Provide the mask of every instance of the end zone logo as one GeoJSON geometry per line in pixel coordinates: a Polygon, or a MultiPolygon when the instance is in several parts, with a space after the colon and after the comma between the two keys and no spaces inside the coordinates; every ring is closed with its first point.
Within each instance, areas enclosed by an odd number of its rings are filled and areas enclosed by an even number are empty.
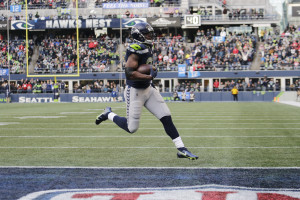
{"type": "Polygon", "coordinates": [[[300,200],[300,189],[266,189],[254,188],[236,187],[212,185],[205,185],[203,186],[184,187],[162,188],[134,188],[120,189],[116,188],[106,189],[85,189],[63,190],[55,190],[43,191],[29,194],[26,196],[19,199],[21,200],[35,200],[39,199],[48,200],[74,200],[79,199],[116,200],[188,200],[300,200]]]}

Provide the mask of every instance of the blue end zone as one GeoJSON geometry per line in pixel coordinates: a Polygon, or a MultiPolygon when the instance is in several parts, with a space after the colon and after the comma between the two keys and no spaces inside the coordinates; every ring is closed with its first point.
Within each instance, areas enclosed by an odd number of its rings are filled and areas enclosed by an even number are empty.
{"type": "Polygon", "coordinates": [[[214,184],[219,185],[263,188],[278,189],[282,188],[289,189],[300,189],[300,168],[273,168],[269,169],[259,168],[219,168],[221,169],[197,168],[183,169],[177,168],[104,168],[14,168],[0,168],[0,174],[1,178],[0,185],[0,195],[1,199],[17,199],[30,193],[47,190],[59,189],[114,188],[139,188],[162,187],[177,187],[201,185],[209,185],[214,184]]]}

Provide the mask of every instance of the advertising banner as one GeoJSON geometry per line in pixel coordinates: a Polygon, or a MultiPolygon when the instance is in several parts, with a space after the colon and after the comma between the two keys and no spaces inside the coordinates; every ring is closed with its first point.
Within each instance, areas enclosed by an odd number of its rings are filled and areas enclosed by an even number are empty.
{"type": "MultiPolygon", "coordinates": [[[[85,93],[71,94],[64,94],[62,92],[56,102],[55,99],[55,94],[53,93],[41,93],[39,94],[30,93],[26,94],[12,94],[11,96],[12,102],[23,103],[45,103],[62,102],[83,103],[97,103],[114,102],[114,98],[112,97],[111,93],[93,93],[89,94],[85,93]]],[[[123,101],[123,98],[120,99],[123,101]]]]}
{"type": "MultiPolygon", "coordinates": [[[[120,28],[120,19],[114,19],[116,18],[110,19],[98,19],[94,18],[96,19],[82,19],[78,20],[74,19],[58,20],[28,20],[28,22],[27,26],[29,30],[38,29],[75,29],[77,26],[77,22],[79,28],[120,28]]],[[[122,19],[122,27],[125,28],[131,27],[138,23],[147,21],[146,20],[146,18],[130,18],[126,19],[122,19]]],[[[11,29],[14,30],[25,30],[26,28],[26,21],[24,20],[16,20],[11,22],[11,29]]]]}
{"type": "Polygon", "coordinates": [[[184,64],[179,64],[178,67],[178,77],[186,77],[186,65],[184,64]]]}
{"type": "Polygon", "coordinates": [[[134,3],[132,2],[122,2],[120,3],[103,3],[102,5],[104,10],[105,9],[126,9],[133,8],[137,9],[142,8],[147,8],[149,7],[149,3],[145,2],[134,3]]]}
{"type": "Polygon", "coordinates": [[[179,13],[179,8],[177,7],[165,7],[164,6],[163,11],[165,14],[170,14],[179,13]]]}
{"type": "Polygon", "coordinates": [[[7,101],[7,97],[6,99],[5,94],[0,94],[0,103],[6,103],[7,101]]]}
{"type": "MultiPolygon", "coordinates": [[[[105,103],[114,102],[114,99],[110,93],[93,93],[89,94],[85,93],[76,94],[70,94],[64,93],[66,94],[60,94],[59,102],[80,103],[105,103]]],[[[11,102],[16,103],[51,103],[55,102],[54,99],[54,93],[31,94],[11,94],[11,102]]],[[[196,92],[194,98],[195,96],[195,101],[232,101],[232,96],[231,92],[196,92]]],[[[274,96],[278,96],[279,92],[267,92],[263,95],[258,95],[251,92],[239,92],[239,101],[269,101],[269,102],[273,101],[274,96]]],[[[173,100],[173,93],[160,93],[166,101],[173,100]]],[[[5,94],[0,94],[0,103],[6,103],[5,94]]],[[[185,100],[189,100],[191,97],[191,92],[185,92],[185,100]]],[[[182,99],[182,92],[177,92],[181,101],[182,99]]],[[[122,99],[117,101],[124,101],[123,96],[122,99]]]]}
{"type": "Polygon", "coordinates": [[[171,17],[167,18],[147,18],[147,21],[151,26],[156,27],[181,27],[181,22],[180,17],[171,17]]]}

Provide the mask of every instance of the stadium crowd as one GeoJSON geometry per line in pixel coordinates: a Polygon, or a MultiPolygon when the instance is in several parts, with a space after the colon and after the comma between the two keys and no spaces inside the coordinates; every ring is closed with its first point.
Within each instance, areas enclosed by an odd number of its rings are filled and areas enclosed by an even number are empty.
{"type": "MultiPolygon", "coordinates": [[[[294,70],[299,69],[299,52],[300,48],[299,39],[299,31],[293,27],[281,34],[263,30],[259,33],[260,44],[257,48],[257,39],[253,33],[247,33],[239,34],[230,32],[221,27],[206,29],[199,29],[195,35],[192,43],[187,43],[187,39],[179,34],[175,35],[171,33],[168,35],[162,33],[154,40],[153,61],[154,65],[161,71],[178,71],[178,64],[186,64],[187,70],[196,71],[221,71],[250,70],[255,54],[261,57],[260,70],[294,70]]],[[[29,40],[29,64],[34,65],[34,72],[38,74],[41,73],[76,73],[77,67],[77,43],[74,35],[50,35],[39,41],[32,39],[29,40]],[[38,48],[37,58],[36,63],[30,61],[34,53],[34,48],[38,48]]],[[[79,64],[80,72],[86,73],[97,72],[120,71],[121,67],[119,59],[119,39],[113,34],[110,36],[101,34],[98,38],[88,37],[79,41],[79,64]]],[[[4,58],[0,60],[0,68],[8,68],[8,55],[10,60],[9,65],[12,73],[25,73],[26,64],[25,47],[25,40],[17,37],[11,37],[8,54],[7,42],[0,34],[0,55],[4,58]]],[[[128,37],[124,43],[125,49],[132,42],[128,37]]]]}
{"type": "Polygon", "coordinates": [[[197,70],[214,71],[220,71],[243,70],[248,70],[253,60],[254,55],[256,47],[256,40],[254,34],[243,34],[227,33],[224,29],[218,28],[216,30],[212,29],[208,29],[205,34],[204,30],[198,30],[195,43],[192,48],[192,52],[190,56],[186,54],[187,62],[185,63],[193,65],[193,71],[197,70]],[[225,38],[221,41],[214,41],[217,39],[213,36],[221,37],[225,38]]]}
{"type": "MultiPolygon", "coordinates": [[[[70,1],[71,0],[27,0],[27,8],[30,9],[50,9],[58,7],[67,7],[70,1]]],[[[0,0],[0,9],[6,9],[7,4],[7,2],[9,6],[12,5],[21,5],[24,10],[25,8],[25,4],[26,4],[25,0],[0,0]]]]}
{"type": "MultiPolygon", "coordinates": [[[[20,94],[28,94],[33,93],[37,94],[42,93],[54,93],[54,85],[57,84],[59,89],[59,93],[70,93],[68,84],[63,81],[59,81],[56,83],[52,80],[42,80],[36,79],[30,78],[32,79],[23,79],[19,81],[10,81],[10,89],[11,93],[20,94]]],[[[73,89],[72,93],[116,93],[117,95],[121,92],[121,88],[117,81],[107,81],[106,83],[102,80],[91,80],[93,81],[88,81],[74,82],[72,87],[73,89]]],[[[4,79],[0,79],[0,93],[4,93],[5,84],[9,80],[4,79]]]]}
{"type": "MultiPolygon", "coordinates": [[[[0,59],[0,68],[8,68],[8,64],[10,69],[10,73],[14,74],[15,73],[25,73],[26,69],[26,62],[27,64],[25,46],[26,48],[25,40],[19,40],[16,36],[12,41],[11,39],[9,46],[8,45],[7,40],[0,40],[0,57],[3,59],[0,59]]],[[[28,58],[29,63],[33,54],[34,45],[33,40],[29,40],[28,45],[29,45],[28,58]]],[[[1,34],[0,37],[1,39],[1,34]]]]}
{"type": "Polygon", "coordinates": [[[280,35],[279,33],[273,34],[267,33],[262,29],[260,33],[260,38],[263,43],[259,48],[259,53],[261,57],[261,70],[293,70],[300,69],[299,63],[300,61],[299,53],[300,49],[300,37],[299,32],[293,25],[280,35]]]}
{"type": "MultiPolygon", "coordinates": [[[[38,45],[39,47],[39,56],[34,69],[35,73],[74,73],[77,68],[77,43],[75,39],[70,35],[61,38],[57,37],[53,39],[50,38],[42,40],[38,45]]],[[[117,52],[118,40],[109,38],[108,36],[95,39],[87,39],[79,41],[79,64],[81,72],[104,72],[109,71],[110,65],[119,65],[119,56],[117,52]]]]}
{"type": "MultiPolygon", "coordinates": [[[[214,79],[213,87],[213,91],[216,92],[229,92],[235,87],[240,91],[280,91],[280,85],[278,81],[275,82],[271,77],[270,79],[266,77],[265,78],[255,79],[256,80],[250,79],[248,80],[250,81],[245,81],[245,79],[237,79],[239,80],[231,79],[232,80],[224,79],[225,80],[214,79]]],[[[204,91],[204,92],[208,91],[208,87],[203,87],[203,90],[201,83],[193,81],[189,81],[185,80],[186,81],[182,81],[176,85],[173,91],[178,92],[200,92],[204,91]]],[[[299,81],[295,79],[295,83],[290,84],[292,85],[287,86],[287,90],[293,90],[298,87],[299,87],[299,81]]]]}
{"type": "MultiPolygon", "coordinates": [[[[178,71],[178,64],[186,64],[188,70],[197,71],[221,71],[244,70],[249,70],[255,52],[256,42],[254,35],[250,34],[242,34],[238,35],[234,33],[227,33],[219,28],[215,29],[209,29],[205,31],[199,29],[193,43],[189,44],[185,43],[185,38],[180,35],[173,35],[171,32],[169,35],[163,34],[157,37],[154,42],[153,61],[154,65],[159,68],[160,71],[178,71]],[[224,41],[216,41],[215,35],[217,37],[224,37],[224,41]]],[[[124,47],[126,47],[130,44],[131,40],[127,39],[124,47]]]]}

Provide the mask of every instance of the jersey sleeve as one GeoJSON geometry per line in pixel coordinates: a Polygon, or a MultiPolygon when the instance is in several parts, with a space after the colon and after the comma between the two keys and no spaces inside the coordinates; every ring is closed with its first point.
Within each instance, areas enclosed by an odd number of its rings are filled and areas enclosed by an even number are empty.
{"type": "Polygon", "coordinates": [[[132,54],[143,55],[148,53],[149,51],[149,49],[145,47],[145,45],[134,43],[127,47],[127,53],[128,55],[132,54]]]}

